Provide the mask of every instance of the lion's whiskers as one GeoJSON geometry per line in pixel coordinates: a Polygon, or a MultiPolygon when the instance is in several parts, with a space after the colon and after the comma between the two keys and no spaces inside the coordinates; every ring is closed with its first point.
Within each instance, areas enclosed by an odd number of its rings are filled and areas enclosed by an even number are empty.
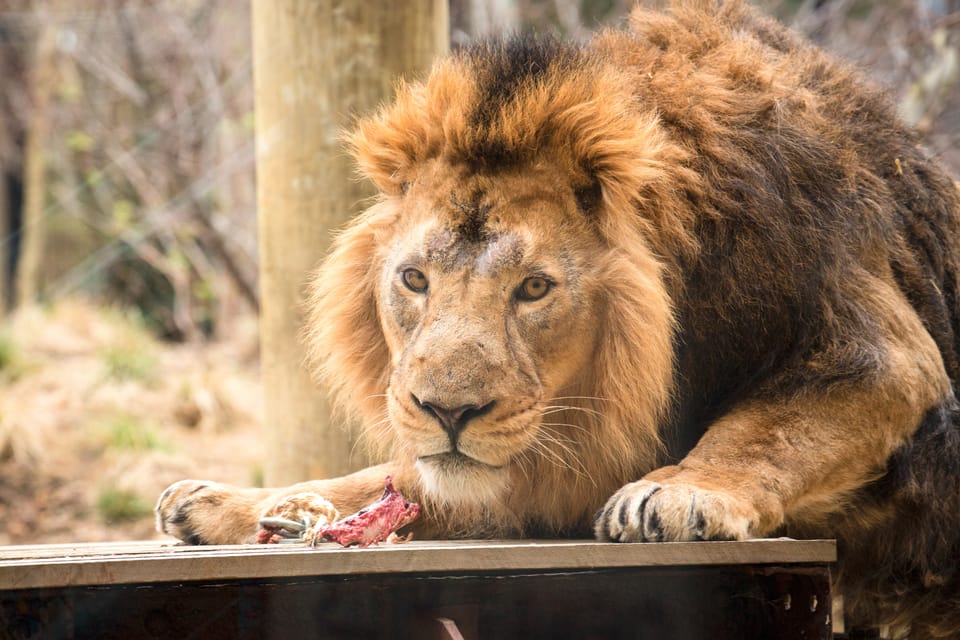
{"type": "Polygon", "coordinates": [[[613,402],[611,399],[599,396],[556,396],[549,399],[548,401],[551,402],[563,400],[586,400],[606,402],[613,402]]]}
{"type": "Polygon", "coordinates": [[[360,437],[355,439],[351,446],[349,454],[352,458],[363,443],[366,448],[385,448],[384,443],[391,441],[391,418],[385,410],[381,419],[371,423],[363,424],[360,429],[360,437]]]}
{"type": "Polygon", "coordinates": [[[557,396],[546,399],[545,402],[550,403],[559,403],[563,406],[567,406],[573,408],[590,408],[571,403],[564,401],[580,401],[588,405],[603,405],[603,407],[616,408],[621,408],[624,404],[606,397],[586,395],[578,395],[574,396],[557,396]]]}
{"type": "Polygon", "coordinates": [[[566,411],[579,411],[600,419],[604,418],[604,414],[596,410],[588,408],[582,407],[558,405],[553,406],[545,406],[541,412],[541,416],[545,416],[566,411]]]}
{"type": "Polygon", "coordinates": [[[529,483],[530,477],[527,471],[527,463],[532,464],[533,461],[529,458],[530,449],[527,449],[516,458],[513,461],[515,465],[523,475],[525,480],[529,483]]]}
{"type": "MultiPolygon", "coordinates": [[[[536,454],[540,460],[558,468],[568,470],[581,477],[588,477],[583,469],[575,466],[556,450],[549,446],[549,437],[541,441],[534,442],[529,449],[524,452],[524,456],[529,456],[529,454],[536,454]]],[[[533,463],[532,458],[529,462],[533,463]]]]}
{"type": "Polygon", "coordinates": [[[541,423],[539,427],[541,437],[535,440],[529,449],[530,452],[538,454],[545,462],[552,464],[558,468],[569,470],[579,477],[587,479],[595,485],[596,483],[583,464],[574,446],[577,441],[561,436],[555,427],[579,428],[575,425],[561,423],[541,423]]]}

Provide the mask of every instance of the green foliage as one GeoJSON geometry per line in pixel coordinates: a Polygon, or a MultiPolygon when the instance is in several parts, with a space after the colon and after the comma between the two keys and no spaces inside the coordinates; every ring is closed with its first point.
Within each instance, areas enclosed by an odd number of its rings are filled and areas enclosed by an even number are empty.
{"type": "Polygon", "coordinates": [[[97,513],[106,522],[114,523],[136,521],[152,515],[152,505],[136,492],[111,486],[104,486],[98,493],[96,504],[97,513]]]}
{"type": "Polygon", "coordinates": [[[262,464],[255,464],[251,470],[251,486],[261,488],[265,486],[265,472],[262,464]]]}
{"type": "Polygon", "coordinates": [[[117,233],[122,233],[126,232],[131,228],[134,217],[134,205],[130,200],[124,199],[120,199],[113,202],[111,215],[112,214],[111,226],[113,231],[117,233]]]}
{"type": "MultiPolygon", "coordinates": [[[[131,309],[136,309],[143,329],[162,339],[179,340],[183,338],[182,330],[174,316],[174,310],[177,304],[177,292],[172,284],[170,276],[138,257],[130,250],[116,257],[106,272],[103,284],[116,304],[131,309]]],[[[167,266],[174,270],[186,271],[189,263],[181,251],[173,248],[166,261],[167,266]]]]}
{"type": "Polygon", "coordinates": [[[83,181],[90,187],[94,187],[100,184],[103,180],[103,173],[97,170],[91,170],[83,174],[83,181]]]}
{"type": "Polygon", "coordinates": [[[242,117],[242,126],[244,131],[249,133],[254,131],[255,127],[255,112],[251,110],[245,113],[242,117]]]}
{"type": "Polygon", "coordinates": [[[110,448],[118,450],[147,451],[168,451],[171,447],[158,433],[156,429],[150,425],[144,423],[135,417],[125,414],[118,414],[103,424],[100,430],[106,445],[110,448]]]}
{"type": "Polygon", "coordinates": [[[67,147],[74,152],[88,152],[92,150],[95,144],[94,138],[86,132],[81,130],[72,130],[67,133],[66,140],[67,147]]]}
{"type": "Polygon", "coordinates": [[[17,348],[12,338],[6,332],[0,332],[0,372],[6,372],[12,368],[17,358],[17,348]]]}
{"type": "Polygon", "coordinates": [[[27,367],[17,343],[9,333],[0,328],[0,382],[7,382],[14,381],[26,372],[27,367]]]}
{"type": "MultiPolygon", "coordinates": [[[[807,0],[761,0],[759,3],[761,8],[773,14],[782,20],[790,21],[801,11],[810,11],[812,3],[807,0]]],[[[881,5],[873,0],[853,0],[842,6],[844,13],[840,19],[847,20],[851,19],[860,20],[869,16],[875,5],[881,5]]]]}
{"type": "Polygon", "coordinates": [[[157,376],[158,363],[157,358],[149,346],[140,341],[134,341],[117,344],[107,348],[103,354],[103,359],[106,370],[106,376],[110,379],[120,381],[130,381],[151,382],[157,376]]]}
{"type": "Polygon", "coordinates": [[[580,7],[580,13],[584,24],[589,27],[593,27],[607,19],[619,8],[617,0],[581,0],[580,7]]]}
{"type": "Polygon", "coordinates": [[[83,95],[83,87],[81,83],[73,79],[62,80],[56,88],[57,95],[65,102],[76,104],[83,95]]]}

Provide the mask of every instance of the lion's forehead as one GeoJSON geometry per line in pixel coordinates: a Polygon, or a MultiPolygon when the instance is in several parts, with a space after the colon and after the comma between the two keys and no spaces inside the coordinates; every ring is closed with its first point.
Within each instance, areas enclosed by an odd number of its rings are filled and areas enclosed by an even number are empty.
{"type": "Polygon", "coordinates": [[[464,233],[457,228],[441,225],[426,232],[423,243],[423,253],[425,261],[443,271],[453,271],[470,267],[479,275],[494,275],[499,272],[521,266],[524,262],[529,244],[518,230],[501,229],[493,231],[488,230],[479,237],[464,233]]]}
{"type": "Polygon", "coordinates": [[[509,232],[501,235],[495,235],[479,255],[476,261],[476,268],[482,273],[492,273],[506,269],[518,267],[523,263],[526,253],[524,240],[516,233],[509,232]]]}

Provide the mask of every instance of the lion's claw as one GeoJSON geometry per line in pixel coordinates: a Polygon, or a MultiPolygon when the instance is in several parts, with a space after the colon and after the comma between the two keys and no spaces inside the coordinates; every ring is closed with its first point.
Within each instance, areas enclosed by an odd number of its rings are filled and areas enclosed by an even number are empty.
{"type": "Polygon", "coordinates": [[[692,484],[671,481],[662,483],[642,480],[627,485],[610,498],[595,523],[595,532],[598,539],[623,542],[643,542],[746,539],[751,536],[751,529],[756,520],[753,508],[731,494],[699,487],[692,484]]]}
{"type": "Polygon", "coordinates": [[[640,487],[633,491],[626,491],[626,487],[616,494],[607,504],[597,524],[597,535],[602,539],[625,542],[656,539],[657,535],[656,527],[658,523],[654,522],[647,523],[646,507],[650,498],[660,490],[660,485],[656,483],[645,482],[644,486],[640,487]]]}
{"type": "Polygon", "coordinates": [[[264,517],[259,520],[260,527],[273,527],[282,530],[291,536],[299,536],[302,532],[310,527],[310,519],[308,515],[305,515],[302,521],[296,521],[280,517],[264,517]]]}
{"type": "Polygon", "coordinates": [[[331,503],[320,495],[310,492],[304,492],[285,497],[282,501],[273,506],[259,521],[260,529],[257,536],[258,543],[272,543],[313,542],[313,529],[319,525],[331,523],[339,519],[339,513],[331,503]]]}
{"type": "Polygon", "coordinates": [[[305,534],[310,526],[310,517],[306,514],[300,522],[278,517],[264,517],[259,520],[260,529],[257,540],[260,543],[290,543],[305,542],[305,534]]]}

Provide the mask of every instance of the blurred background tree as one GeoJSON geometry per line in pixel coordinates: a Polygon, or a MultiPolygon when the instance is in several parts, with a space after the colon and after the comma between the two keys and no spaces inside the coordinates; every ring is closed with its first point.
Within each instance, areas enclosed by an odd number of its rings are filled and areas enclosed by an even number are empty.
{"type": "Polygon", "coordinates": [[[0,68],[4,72],[0,158],[7,180],[5,214],[6,294],[8,303],[46,301],[80,292],[138,310],[148,325],[165,338],[180,340],[212,335],[220,317],[241,305],[257,308],[253,176],[253,124],[249,11],[244,3],[199,1],[155,2],[102,1],[78,3],[53,0],[4,0],[0,6],[0,68]],[[10,281],[18,281],[16,300],[11,300],[10,281]]]}
{"type": "MultiPolygon", "coordinates": [[[[159,336],[175,340],[192,340],[214,335],[223,317],[258,307],[257,285],[250,10],[247,3],[222,0],[0,0],[0,164],[5,178],[0,186],[0,297],[8,308],[17,297],[47,302],[77,292],[136,309],[159,336]]],[[[960,0],[754,0],[819,43],[866,68],[875,79],[891,87],[906,119],[918,127],[931,149],[960,174],[960,100],[958,50],[960,43],[960,0]]],[[[487,33],[520,29],[550,29],[582,39],[598,28],[619,23],[632,3],[627,0],[450,0],[451,46],[462,46],[487,33]]]]}

